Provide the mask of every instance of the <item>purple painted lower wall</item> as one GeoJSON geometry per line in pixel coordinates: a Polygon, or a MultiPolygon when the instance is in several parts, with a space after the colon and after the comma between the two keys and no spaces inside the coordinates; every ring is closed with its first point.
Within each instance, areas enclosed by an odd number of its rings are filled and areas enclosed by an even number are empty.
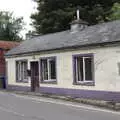
{"type": "Polygon", "coordinates": [[[29,92],[31,90],[30,87],[26,86],[25,87],[23,86],[11,85],[7,85],[7,89],[9,90],[22,91],[28,92],[27,91],[29,92]]]}
{"type": "MultiPolygon", "coordinates": [[[[44,93],[55,94],[62,95],[66,95],[76,98],[78,97],[79,98],[95,99],[104,100],[111,101],[120,102],[120,92],[116,92],[100,91],[89,90],[73,89],[69,89],[65,88],[67,89],[61,88],[45,87],[40,87],[39,92],[44,93]]],[[[30,87],[24,87],[20,86],[8,85],[8,89],[23,91],[30,91],[30,87]]]]}
{"type": "Polygon", "coordinates": [[[115,101],[120,102],[120,92],[115,92],[101,91],[86,90],[76,89],[69,89],[57,88],[45,87],[41,87],[40,90],[40,92],[45,93],[49,93],[63,95],[68,95],[74,97],[84,98],[93,99],[97,99],[111,101],[115,101]]]}

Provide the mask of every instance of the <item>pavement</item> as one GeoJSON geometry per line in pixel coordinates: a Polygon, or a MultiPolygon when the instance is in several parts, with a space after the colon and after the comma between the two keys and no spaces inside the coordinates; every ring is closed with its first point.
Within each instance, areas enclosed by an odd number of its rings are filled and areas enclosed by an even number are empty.
{"type": "Polygon", "coordinates": [[[0,93],[0,120],[120,120],[120,112],[109,110],[97,108],[92,106],[75,103],[67,101],[60,100],[56,99],[48,98],[33,96],[21,95],[13,93],[1,92],[0,93]]]}

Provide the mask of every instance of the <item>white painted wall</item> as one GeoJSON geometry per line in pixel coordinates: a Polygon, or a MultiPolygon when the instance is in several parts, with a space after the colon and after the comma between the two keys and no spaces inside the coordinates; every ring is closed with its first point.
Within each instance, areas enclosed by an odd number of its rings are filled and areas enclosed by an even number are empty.
{"type": "Polygon", "coordinates": [[[48,87],[67,88],[80,89],[95,90],[114,91],[120,91],[120,78],[118,66],[118,62],[120,62],[120,47],[116,46],[118,47],[105,47],[90,49],[75,50],[67,51],[56,52],[56,51],[52,53],[47,53],[36,55],[35,54],[35,59],[33,59],[33,56],[20,57],[12,58],[7,58],[6,61],[8,61],[8,83],[14,85],[30,86],[30,82],[28,83],[16,83],[15,74],[15,61],[18,60],[24,59],[28,59],[28,68],[30,68],[30,61],[39,61],[39,58],[42,57],[56,56],[57,58],[57,81],[58,81],[56,85],[50,84],[41,84],[40,86],[48,87]],[[92,53],[94,54],[95,80],[95,86],[89,86],[73,85],[73,70],[72,55],[77,54],[86,54],[88,53],[92,53]]]}

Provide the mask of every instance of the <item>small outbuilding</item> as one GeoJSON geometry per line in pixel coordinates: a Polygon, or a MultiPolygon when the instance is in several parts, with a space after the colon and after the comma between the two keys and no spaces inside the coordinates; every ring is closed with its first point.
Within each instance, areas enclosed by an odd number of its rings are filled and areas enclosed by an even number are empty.
{"type": "Polygon", "coordinates": [[[0,40],[0,87],[4,87],[6,86],[2,84],[4,83],[5,84],[6,68],[5,70],[6,66],[4,54],[9,50],[17,46],[18,45],[20,44],[18,42],[4,41],[0,40]]]}

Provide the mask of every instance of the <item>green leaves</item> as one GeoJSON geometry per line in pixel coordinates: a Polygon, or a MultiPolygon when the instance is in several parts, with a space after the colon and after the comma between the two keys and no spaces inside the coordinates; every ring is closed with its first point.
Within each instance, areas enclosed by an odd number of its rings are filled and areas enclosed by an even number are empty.
{"type": "Polygon", "coordinates": [[[113,19],[113,15],[116,19],[118,15],[119,16],[118,4],[113,7],[112,11],[116,11],[115,13],[110,16],[112,7],[115,2],[119,2],[119,0],[35,0],[36,3],[37,1],[38,6],[37,11],[38,9],[37,13],[32,14],[31,17],[33,21],[33,25],[35,28],[37,33],[44,34],[56,32],[69,29],[71,21],[75,18],[76,14],[76,10],[79,6],[80,14],[80,18],[89,23],[89,25],[92,25],[97,24],[103,22],[110,21],[110,19],[113,19]],[[117,8],[115,7],[117,6],[117,8]]]}
{"type": "Polygon", "coordinates": [[[107,18],[110,20],[116,20],[120,19],[120,3],[115,3],[112,8],[111,11],[111,15],[107,18]]]}
{"type": "Polygon", "coordinates": [[[23,29],[23,18],[17,18],[13,17],[13,13],[5,12],[6,11],[1,11],[0,14],[0,39],[2,40],[6,40],[15,41],[23,39],[19,36],[19,32],[23,29]]]}

